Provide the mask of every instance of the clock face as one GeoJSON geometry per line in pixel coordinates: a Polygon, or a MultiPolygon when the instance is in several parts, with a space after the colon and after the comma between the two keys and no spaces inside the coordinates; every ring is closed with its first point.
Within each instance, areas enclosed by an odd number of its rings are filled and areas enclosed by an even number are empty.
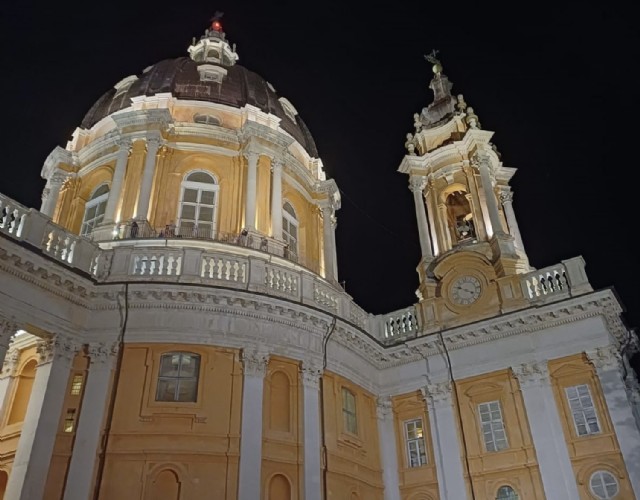
{"type": "Polygon", "coordinates": [[[450,290],[452,301],[458,305],[469,305],[474,303],[480,296],[482,289],[480,281],[474,276],[467,275],[456,278],[451,285],[450,290]]]}

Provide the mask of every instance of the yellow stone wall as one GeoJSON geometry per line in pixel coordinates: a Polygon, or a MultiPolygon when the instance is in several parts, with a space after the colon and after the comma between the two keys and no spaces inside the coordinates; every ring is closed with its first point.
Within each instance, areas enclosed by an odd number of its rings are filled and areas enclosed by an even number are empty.
{"type": "Polygon", "coordinates": [[[183,498],[210,498],[235,500],[237,495],[242,389],[242,372],[238,351],[206,346],[191,346],[167,344],[128,344],[124,351],[100,495],[101,500],[121,498],[164,500],[176,498],[175,492],[179,490],[183,498]],[[197,403],[183,403],[155,402],[155,395],[160,357],[164,353],[177,351],[192,352],[201,355],[197,403]]]}
{"type": "Polygon", "coordinates": [[[271,358],[269,363],[264,385],[263,412],[262,484],[263,500],[273,500],[284,497],[269,495],[289,491],[290,495],[287,499],[295,500],[304,498],[303,453],[303,425],[302,388],[299,382],[299,363],[282,358],[271,358]]]}
{"type": "Polygon", "coordinates": [[[494,499],[499,487],[505,485],[513,487],[519,494],[521,498],[544,498],[544,495],[535,450],[533,445],[523,401],[517,380],[512,375],[509,370],[503,370],[457,381],[457,387],[464,438],[468,452],[467,456],[474,492],[477,499],[494,499]],[[509,448],[499,451],[487,451],[485,447],[478,408],[479,404],[498,400],[501,410],[509,448]]]}
{"type": "Polygon", "coordinates": [[[375,396],[346,379],[335,374],[325,372],[323,379],[323,395],[325,439],[327,458],[326,480],[327,484],[327,500],[350,500],[357,498],[364,500],[383,500],[383,487],[378,434],[375,396]],[[345,429],[342,410],[342,390],[343,386],[356,395],[357,421],[358,435],[353,435],[345,429]]]}
{"type": "Polygon", "coordinates": [[[602,390],[594,368],[582,354],[550,361],[549,370],[571,461],[576,477],[581,498],[585,500],[593,498],[589,491],[589,481],[592,474],[599,470],[607,471],[617,478],[620,488],[619,499],[634,498],[616,436],[610,419],[602,390]],[[600,429],[599,433],[578,437],[565,391],[566,387],[586,384],[589,388],[596,411],[600,429]]]}
{"type": "Polygon", "coordinates": [[[395,429],[398,466],[399,483],[402,500],[413,500],[417,499],[438,500],[439,496],[436,468],[430,429],[430,424],[424,399],[419,391],[409,393],[397,396],[392,399],[395,429]],[[419,467],[410,467],[405,436],[405,422],[421,418],[427,459],[427,464],[419,467]]]}

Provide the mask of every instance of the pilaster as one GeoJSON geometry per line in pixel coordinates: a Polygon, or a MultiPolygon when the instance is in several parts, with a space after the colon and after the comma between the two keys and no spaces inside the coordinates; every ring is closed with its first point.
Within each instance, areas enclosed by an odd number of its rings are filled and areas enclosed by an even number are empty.
{"type": "Polygon", "coordinates": [[[390,396],[382,396],[377,399],[377,406],[378,430],[383,472],[384,494],[384,500],[400,500],[401,498],[399,487],[398,466],[396,441],[394,419],[392,401],[390,396]]]}
{"type": "Polygon", "coordinates": [[[322,500],[322,490],[321,477],[322,473],[320,436],[321,432],[320,419],[319,386],[322,370],[320,363],[315,360],[304,360],[301,367],[301,378],[303,390],[304,434],[304,500],[322,500]]]}

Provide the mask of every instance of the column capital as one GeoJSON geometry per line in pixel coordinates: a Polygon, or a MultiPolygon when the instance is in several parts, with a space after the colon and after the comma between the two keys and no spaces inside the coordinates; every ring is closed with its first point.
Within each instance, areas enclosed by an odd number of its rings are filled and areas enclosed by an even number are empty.
{"type": "Polygon", "coordinates": [[[111,362],[116,356],[120,347],[117,342],[97,342],[95,343],[89,343],[87,347],[87,353],[89,356],[91,365],[98,364],[105,364],[111,362]]]}
{"type": "Polygon", "coordinates": [[[148,152],[149,150],[150,149],[154,149],[157,151],[162,144],[163,144],[163,140],[161,136],[157,136],[154,135],[146,137],[145,147],[148,152]]]}
{"type": "Polygon", "coordinates": [[[322,375],[322,368],[319,362],[315,360],[303,360],[300,370],[301,376],[301,380],[304,387],[308,387],[314,389],[319,389],[319,382],[322,375]]]}
{"type": "Polygon", "coordinates": [[[0,318],[0,346],[8,347],[12,337],[14,336],[18,329],[18,324],[11,319],[4,318],[0,318]]]}
{"type": "Polygon", "coordinates": [[[18,365],[20,357],[20,352],[17,348],[9,351],[6,356],[5,359],[0,376],[3,378],[9,376],[13,376],[18,365]]]}
{"type": "Polygon", "coordinates": [[[501,203],[504,204],[508,203],[512,203],[513,201],[514,194],[513,193],[510,189],[506,188],[501,190],[499,195],[501,203]]]}
{"type": "Polygon", "coordinates": [[[280,158],[271,158],[271,166],[270,168],[273,173],[281,173],[284,165],[284,160],[280,158]]]}
{"type": "Polygon", "coordinates": [[[376,415],[379,420],[386,420],[392,415],[393,407],[391,396],[387,395],[377,397],[376,404],[376,415]]]}
{"type": "Polygon", "coordinates": [[[129,151],[132,146],[132,140],[129,138],[118,137],[115,141],[116,145],[120,148],[121,151],[126,149],[129,153],[131,151],[129,151]]]}
{"type": "Polygon", "coordinates": [[[491,164],[491,160],[489,155],[487,151],[481,150],[477,150],[473,155],[471,161],[472,164],[478,167],[485,167],[489,168],[491,164]]]}
{"type": "Polygon", "coordinates": [[[452,385],[450,381],[428,384],[420,390],[423,396],[428,403],[438,406],[448,405],[451,403],[452,391],[452,385]]]}
{"type": "Polygon", "coordinates": [[[246,349],[242,351],[241,358],[243,365],[243,371],[245,375],[260,377],[264,377],[269,359],[269,355],[266,351],[250,350],[246,349]]]}
{"type": "Polygon", "coordinates": [[[60,185],[60,186],[69,178],[71,174],[67,172],[60,170],[56,170],[51,176],[48,180],[48,182],[52,185],[60,185]]]}
{"type": "Polygon", "coordinates": [[[595,349],[584,351],[591,364],[595,367],[598,372],[603,371],[609,371],[614,370],[621,371],[621,367],[622,359],[618,348],[613,345],[608,345],[608,346],[596,348],[595,349]]]}
{"type": "Polygon", "coordinates": [[[411,175],[409,179],[409,188],[413,194],[417,192],[422,193],[427,184],[427,180],[425,176],[421,176],[411,175]]]}
{"type": "Polygon", "coordinates": [[[247,151],[243,151],[242,154],[249,162],[253,162],[257,161],[260,155],[260,153],[256,151],[249,150],[247,151]]]}
{"type": "Polygon", "coordinates": [[[41,365],[52,362],[56,358],[64,359],[70,363],[80,346],[73,340],[63,336],[57,335],[49,339],[41,340],[37,342],[36,351],[39,356],[39,365],[41,365]]]}
{"type": "Polygon", "coordinates": [[[513,373],[522,388],[545,384],[549,382],[549,376],[547,364],[546,362],[541,362],[531,361],[533,362],[523,363],[519,365],[510,367],[513,373]]]}

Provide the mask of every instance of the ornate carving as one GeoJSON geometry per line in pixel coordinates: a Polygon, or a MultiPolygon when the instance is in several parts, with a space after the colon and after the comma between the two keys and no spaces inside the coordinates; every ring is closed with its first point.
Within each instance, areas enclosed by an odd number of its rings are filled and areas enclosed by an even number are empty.
{"type": "Polygon", "coordinates": [[[258,152],[252,151],[247,151],[243,153],[244,157],[248,160],[249,164],[257,164],[260,155],[258,152]]]}
{"type": "Polygon", "coordinates": [[[146,138],[146,142],[145,147],[147,151],[152,150],[156,151],[157,153],[160,147],[163,143],[163,141],[161,137],[153,136],[151,136],[146,138]]]}
{"type": "Polygon", "coordinates": [[[71,362],[79,347],[77,343],[70,339],[60,335],[56,335],[55,337],[37,342],[36,351],[40,359],[40,364],[45,364],[51,362],[55,359],[62,359],[68,362],[71,362]]]}
{"type": "Polygon", "coordinates": [[[271,160],[271,171],[275,174],[279,174],[281,173],[283,168],[284,163],[283,159],[275,158],[271,160]]]}
{"type": "Polygon", "coordinates": [[[425,176],[418,176],[412,175],[409,180],[409,188],[413,194],[417,192],[422,193],[422,192],[426,186],[427,182],[425,176]]]}
{"type": "Polygon", "coordinates": [[[260,377],[264,377],[269,359],[269,354],[263,351],[251,350],[244,349],[241,357],[243,365],[243,371],[245,375],[260,377]]]}
{"type": "Polygon", "coordinates": [[[420,117],[419,113],[414,113],[413,117],[414,121],[414,125],[415,131],[416,134],[420,132],[423,128],[423,124],[421,120],[420,121],[420,117]]]}
{"type": "Polygon", "coordinates": [[[5,361],[2,367],[2,371],[1,373],[2,377],[10,376],[14,375],[16,369],[20,358],[20,352],[17,348],[9,351],[5,357],[5,361]]]}
{"type": "Polygon", "coordinates": [[[10,319],[0,318],[0,347],[8,348],[11,339],[18,329],[17,323],[10,319]]]}
{"type": "Polygon", "coordinates": [[[511,367],[513,374],[518,380],[521,387],[527,387],[533,385],[537,385],[549,382],[549,376],[546,362],[530,362],[511,367]]]}
{"type": "Polygon", "coordinates": [[[121,138],[117,138],[115,142],[121,152],[125,150],[126,150],[128,155],[130,153],[130,149],[132,145],[132,142],[130,138],[125,138],[119,137],[121,138]]]}
{"type": "Polygon", "coordinates": [[[513,202],[513,192],[508,190],[502,190],[500,193],[500,200],[502,204],[511,203],[513,202]]]}
{"type": "Polygon", "coordinates": [[[322,369],[319,363],[315,360],[303,360],[301,368],[301,372],[302,382],[304,386],[314,389],[319,389],[319,381],[322,374],[322,369]]]}
{"type": "Polygon", "coordinates": [[[408,151],[409,155],[416,155],[415,150],[415,145],[414,138],[413,134],[407,132],[405,146],[408,151]]]}
{"type": "Polygon", "coordinates": [[[377,404],[376,408],[377,418],[381,420],[385,420],[391,416],[393,408],[391,397],[387,395],[388,396],[381,396],[377,398],[377,404]]]}
{"type": "Polygon", "coordinates": [[[43,202],[46,200],[47,200],[51,193],[51,189],[47,187],[46,186],[43,190],[41,197],[41,198],[43,202]]]}
{"type": "Polygon", "coordinates": [[[437,406],[446,405],[451,403],[452,385],[450,381],[428,384],[425,387],[421,389],[423,396],[429,403],[437,406]]]}
{"type": "Polygon", "coordinates": [[[589,360],[598,371],[621,370],[621,365],[622,359],[618,348],[612,344],[608,346],[586,351],[586,354],[589,360]]]}
{"type": "Polygon", "coordinates": [[[49,179],[49,183],[52,185],[59,185],[61,186],[66,180],[69,176],[69,173],[58,170],[58,171],[54,172],[49,179]]]}
{"type": "Polygon", "coordinates": [[[98,343],[89,343],[87,349],[91,364],[103,364],[109,362],[118,354],[119,346],[117,342],[108,343],[104,342],[98,343]]]}

